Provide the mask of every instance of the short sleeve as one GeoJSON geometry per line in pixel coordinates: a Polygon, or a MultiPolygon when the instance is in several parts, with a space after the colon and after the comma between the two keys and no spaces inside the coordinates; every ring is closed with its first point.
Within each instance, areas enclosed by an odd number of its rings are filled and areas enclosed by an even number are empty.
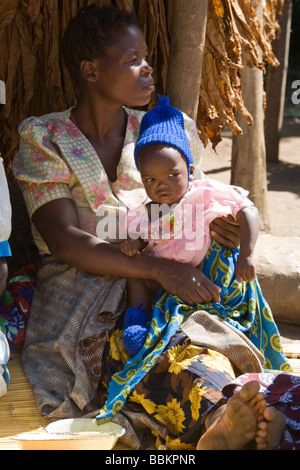
{"type": "Polygon", "coordinates": [[[7,257],[12,255],[9,243],[8,241],[4,241],[0,242],[0,258],[3,257],[7,257]]]}
{"type": "Polygon", "coordinates": [[[209,179],[202,183],[204,184],[203,199],[204,206],[209,208],[213,213],[218,214],[217,216],[227,215],[231,214],[235,219],[238,212],[247,207],[252,208],[256,210],[252,202],[248,198],[249,192],[240,187],[228,185],[218,181],[209,179]]]}
{"type": "Polygon", "coordinates": [[[47,203],[56,199],[65,198],[72,198],[69,187],[71,177],[71,173],[67,164],[61,157],[58,147],[51,140],[51,133],[50,126],[45,123],[40,123],[37,118],[32,117],[22,122],[19,128],[20,139],[19,146],[19,150],[12,164],[12,169],[22,191],[30,218],[38,208],[47,203]]]}

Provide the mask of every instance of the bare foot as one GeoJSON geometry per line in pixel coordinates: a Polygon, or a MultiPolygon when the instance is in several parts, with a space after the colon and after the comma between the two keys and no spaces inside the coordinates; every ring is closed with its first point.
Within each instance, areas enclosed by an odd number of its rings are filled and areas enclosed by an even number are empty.
{"type": "Polygon", "coordinates": [[[266,407],[263,413],[263,420],[258,423],[258,428],[255,440],[257,446],[257,450],[273,450],[277,448],[281,441],[286,422],[286,419],[283,413],[279,411],[275,408],[270,406],[271,407],[266,407]]]}
{"type": "Polygon", "coordinates": [[[257,434],[258,424],[262,419],[262,416],[266,406],[263,393],[259,392],[259,383],[252,381],[244,385],[241,390],[229,399],[227,404],[222,406],[208,416],[205,423],[207,429],[198,442],[197,446],[197,450],[235,450],[242,449],[249,443],[254,440],[257,434]]]}

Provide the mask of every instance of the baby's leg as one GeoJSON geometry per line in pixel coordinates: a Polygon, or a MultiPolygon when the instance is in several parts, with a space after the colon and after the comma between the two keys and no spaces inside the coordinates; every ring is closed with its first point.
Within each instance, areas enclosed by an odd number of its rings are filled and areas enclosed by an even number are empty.
{"type": "Polygon", "coordinates": [[[130,356],[135,356],[141,349],[148,335],[148,328],[147,323],[151,316],[151,312],[150,308],[151,302],[151,294],[143,280],[130,278],[127,282],[127,297],[128,295],[127,303],[128,307],[125,314],[123,326],[124,330],[123,335],[123,343],[130,356]]]}
{"type": "Polygon", "coordinates": [[[135,356],[139,352],[146,340],[148,333],[149,326],[148,323],[151,318],[151,294],[157,291],[159,284],[142,280],[140,279],[131,279],[133,278],[127,280],[127,293],[128,297],[127,301],[128,307],[125,314],[123,328],[124,328],[123,339],[123,344],[131,356],[135,356]]]}
{"type": "Polygon", "coordinates": [[[151,293],[145,281],[141,279],[133,279],[131,278],[127,280],[127,305],[133,307],[138,307],[142,304],[146,310],[150,310],[151,304],[151,293]]]}

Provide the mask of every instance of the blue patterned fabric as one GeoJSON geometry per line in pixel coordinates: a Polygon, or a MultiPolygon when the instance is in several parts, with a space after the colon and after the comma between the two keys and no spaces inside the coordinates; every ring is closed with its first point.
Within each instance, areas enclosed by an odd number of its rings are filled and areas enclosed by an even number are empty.
{"type": "Polygon", "coordinates": [[[101,411],[98,419],[111,418],[122,408],[125,403],[128,396],[140,381],[155,364],[166,347],[171,338],[177,331],[183,320],[185,311],[187,306],[179,303],[178,299],[168,295],[164,294],[155,307],[148,335],[145,343],[137,355],[129,359],[126,363],[122,371],[114,374],[108,388],[108,398],[105,406],[101,411]]]}
{"type": "Polygon", "coordinates": [[[107,419],[115,415],[125,403],[128,396],[156,362],[168,344],[171,338],[177,331],[186,315],[198,310],[204,310],[211,314],[221,317],[246,335],[263,354],[266,360],[265,369],[293,372],[282,351],[281,339],[270,308],[263,296],[257,280],[241,284],[235,278],[235,264],[240,250],[230,250],[213,241],[200,268],[206,276],[221,288],[221,303],[199,304],[192,307],[186,305],[177,297],[164,293],[156,303],[148,335],[145,343],[137,355],[129,359],[125,364],[123,370],[118,372],[113,375],[108,387],[108,396],[106,404],[100,412],[98,419],[107,419]]]}
{"type": "Polygon", "coordinates": [[[279,332],[272,315],[271,309],[264,297],[257,279],[251,282],[241,283],[235,279],[235,266],[239,253],[239,249],[231,250],[224,247],[213,241],[202,264],[202,271],[208,277],[217,285],[221,288],[220,298],[222,303],[214,303],[202,305],[201,309],[206,311],[211,314],[219,316],[245,334],[251,341],[263,354],[266,361],[265,368],[269,369],[285,371],[291,371],[291,368],[286,359],[283,353],[283,349],[279,332]]]}

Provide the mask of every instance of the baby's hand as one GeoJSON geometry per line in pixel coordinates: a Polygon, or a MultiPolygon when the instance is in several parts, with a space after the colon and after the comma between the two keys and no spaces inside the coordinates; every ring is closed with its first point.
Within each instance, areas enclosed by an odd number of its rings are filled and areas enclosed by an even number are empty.
{"type": "Polygon", "coordinates": [[[241,282],[253,281],[254,280],[256,275],[255,272],[255,267],[253,259],[253,257],[251,256],[246,257],[239,255],[236,265],[235,272],[235,276],[238,281],[241,282]]]}
{"type": "Polygon", "coordinates": [[[143,240],[139,239],[136,240],[129,238],[120,243],[120,249],[122,253],[126,255],[131,257],[136,255],[140,253],[144,246],[143,240]]]}

